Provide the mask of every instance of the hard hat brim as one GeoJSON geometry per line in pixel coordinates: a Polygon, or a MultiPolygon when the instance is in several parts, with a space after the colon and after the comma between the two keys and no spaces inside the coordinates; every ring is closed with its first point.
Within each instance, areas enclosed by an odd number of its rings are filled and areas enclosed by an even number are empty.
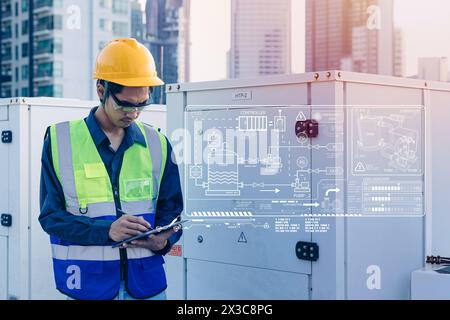
{"type": "MultiPolygon", "coordinates": [[[[165,84],[161,79],[157,77],[154,77],[150,78],[146,77],[144,78],[137,78],[115,79],[100,79],[107,81],[119,84],[123,86],[130,87],[145,87],[160,86],[165,84]]],[[[94,77],[94,79],[99,79],[98,77],[94,77]]]]}

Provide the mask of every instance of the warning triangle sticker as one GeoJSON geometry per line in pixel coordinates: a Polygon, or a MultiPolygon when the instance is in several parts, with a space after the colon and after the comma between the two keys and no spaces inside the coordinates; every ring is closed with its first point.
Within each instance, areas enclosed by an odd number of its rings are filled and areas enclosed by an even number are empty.
{"type": "Polygon", "coordinates": [[[306,118],[303,112],[299,112],[299,114],[297,116],[296,121],[305,121],[306,119],[306,118]]]}
{"type": "Polygon", "coordinates": [[[242,231],[241,233],[238,240],[239,243],[247,243],[247,240],[244,233],[242,231]]]}
{"type": "Polygon", "coordinates": [[[355,169],[355,172],[365,172],[366,170],[362,162],[358,162],[358,163],[355,169]]]}

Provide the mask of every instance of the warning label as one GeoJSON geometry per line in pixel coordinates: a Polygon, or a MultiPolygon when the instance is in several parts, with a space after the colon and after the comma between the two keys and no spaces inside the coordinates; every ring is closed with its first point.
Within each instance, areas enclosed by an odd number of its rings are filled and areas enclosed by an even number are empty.
{"type": "Polygon", "coordinates": [[[241,233],[238,240],[239,243],[247,243],[247,240],[245,235],[242,231],[241,233]]]}
{"type": "Polygon", "coordinates": [[[181,257],[182,255],[182,249],[181,245],[173,245],[171,249],[168,253],[168,255],[173,256],[177,256],[181,257]]]}
{"type": "Polygon", "coordinates": [[[358,162],[357,166],[356,166],[354,171],[360,173],[366,172],[366,170],[364,164],[362,162],[358,162]]]}

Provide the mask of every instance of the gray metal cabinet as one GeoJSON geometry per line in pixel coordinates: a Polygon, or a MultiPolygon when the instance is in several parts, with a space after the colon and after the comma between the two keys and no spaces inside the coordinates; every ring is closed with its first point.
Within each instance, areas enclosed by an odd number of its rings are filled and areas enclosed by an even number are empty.
{"type": "MultiPolygon", "coordinates": [[[[174,153],[180,165],[185,203],[184,217],[191,220],[183,235],[184,278],[182,284],[187,299],[211,298],[220,299],[286,298],[295,299],[408,299],[410,295],[410,273],[424,264],[425,251],[432,252],[431,229],[441,233],[431,219],[431,205],[436,210],[435,219],[442,220],[440,198],[431,198],[430,190],[433,186],[431,154],[439,155],[432,142],[432,112],[438,115],[441,101],[430,100],[436,93],[450,99],[450,85],[415,80],[337,71],[172,85],[167,86],[168,134],[174,146],[174,153]],[[304,125],[315,129],[305,136],[304,125]],[[318,126],[318,136],[313,132],[318,126]]],[[[439,170],[448,171],[439,165],[439,170]]]]}

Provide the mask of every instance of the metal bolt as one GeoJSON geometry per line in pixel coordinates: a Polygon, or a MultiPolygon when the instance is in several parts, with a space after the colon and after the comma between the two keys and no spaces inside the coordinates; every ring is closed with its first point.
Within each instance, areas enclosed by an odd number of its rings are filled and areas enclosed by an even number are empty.
{"type": "Polygon", "coordinates": [[[341,76],[341,72],[338,72],[338,76],[340,79],[341,76]]]}
{"type": "Polygon", "coordinates": [[[317,81],[319,78],[319,73],[315,73],[314,77],[317,81]]]}
{"type": "Polygon", "coordinates": [[[180,90],[181,87],[179,83],[177,86],[177,90],[180,90]]]}
{"type": "Polygon", "coordinates": [[[203,238],[200,234],[197,238],[197,240],[200,244],[201,243],[203,242],[203,238]]]}
{"type": "Polygon", "coordinates": [[[170,92],[172,90],[172,86],[169,86],[168,89],[170,92]]]}
{"type": "Polygon", "coordinates": [[[326,78],[330,78],[331,76],[331,72],[327,72],[326,76],[328,77],[326,78]]]}

